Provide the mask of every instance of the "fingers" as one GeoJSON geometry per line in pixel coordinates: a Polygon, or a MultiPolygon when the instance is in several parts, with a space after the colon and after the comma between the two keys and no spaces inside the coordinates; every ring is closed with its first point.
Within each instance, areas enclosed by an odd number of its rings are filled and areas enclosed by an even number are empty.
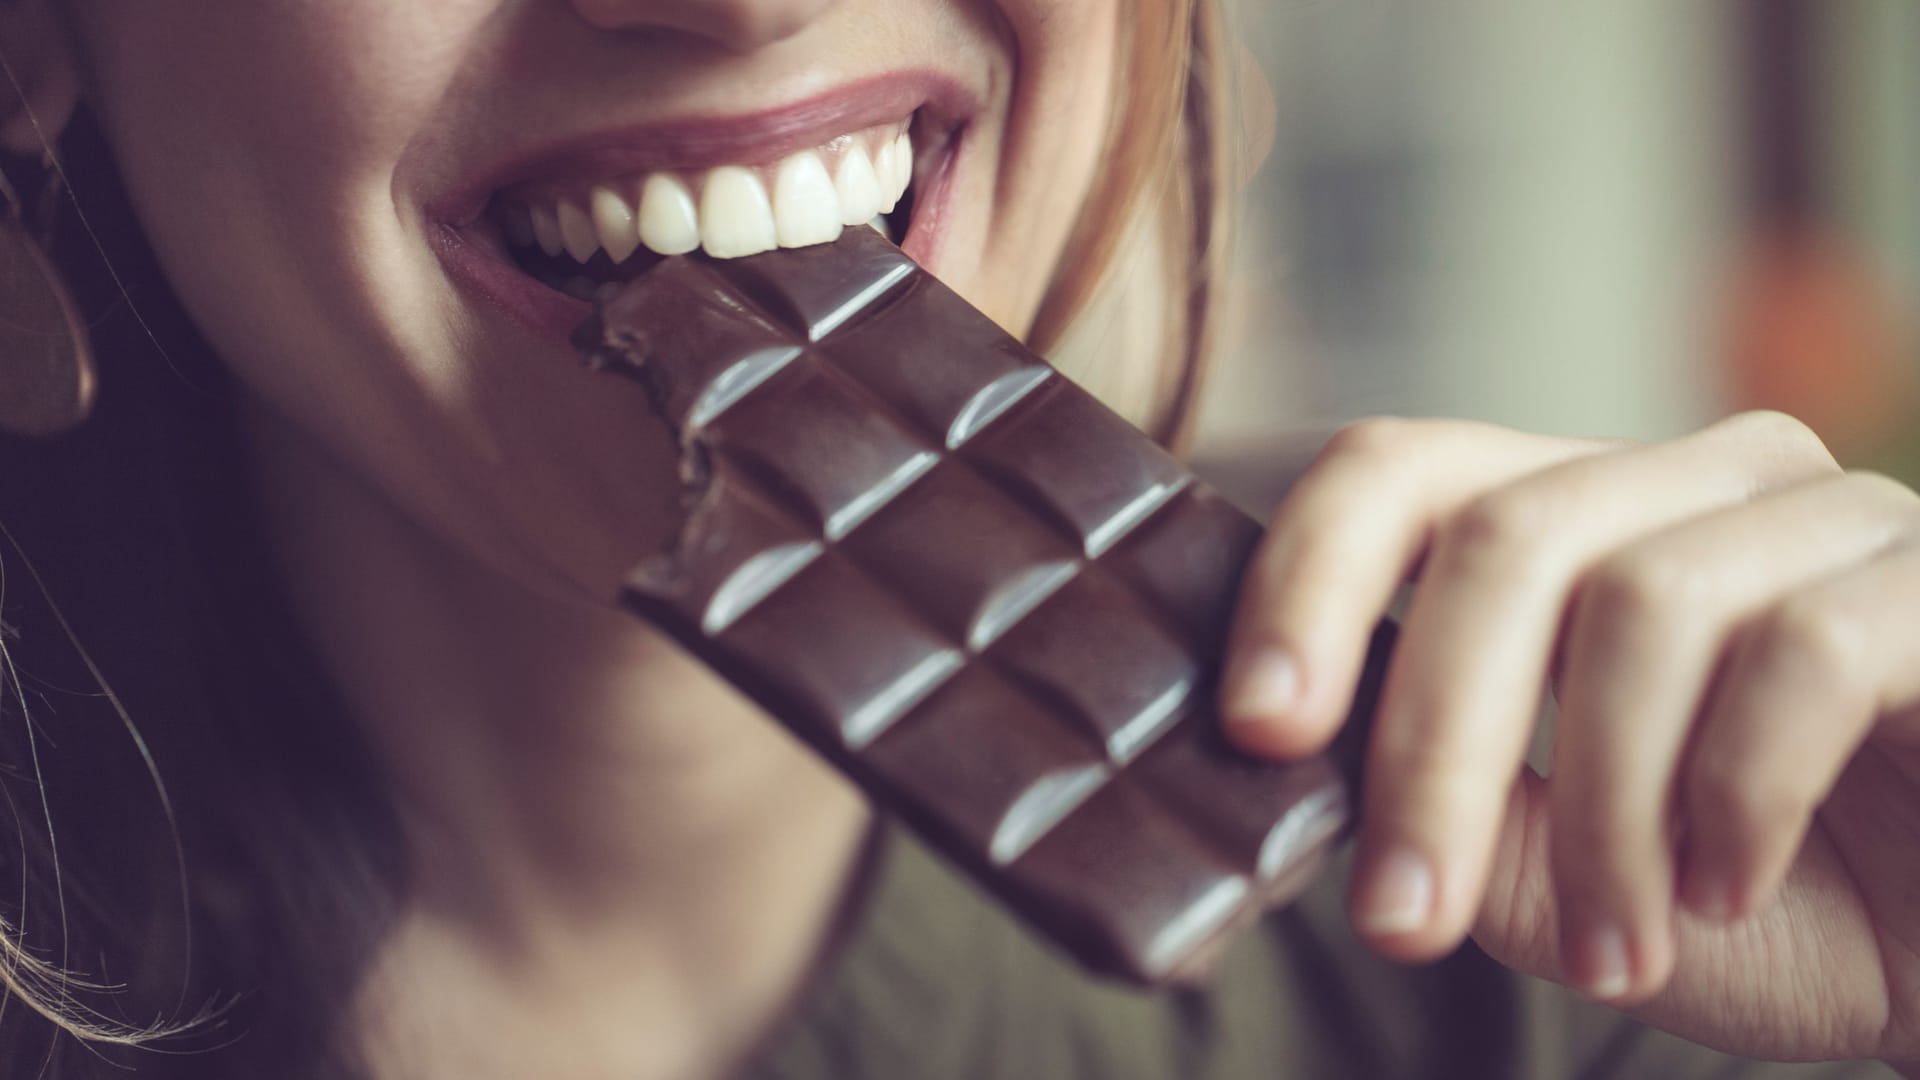
{"type": "MultiPolygon", "coordinates": [[[[1551,794],[1552,864],[1560,921],[1564,978],[1596,998],[1617,1001],[1644,998],[1666,983],[1673,965],[1674,785],[1683,751],[1726,643],[1739,625],[1793,589],[1869,558],[1913,522],[1913,495],[1884,479],[1853,474],[1821,479],[1667,529],[1613,552],[1582,579],[1569,622],[1551,794]]],[[[1811,748],[1787,746],[1788,758],[1774,763],[1795,770],[1791,819],[1766,821],[1770,842],[1790,855],[1814,801],[1864,733],[1864,720],[1826,725],[1833,740],[1816,759],[1793,756],[1811,748]]],[[[1811,691],[1825,698],[1791,702],[1801,723],[1819,713],[1859,715],[1825,683],[1811,691]]],[[[1748,729],[1737,738],[1772,739],[1771,733],[1748,729]]]]}
{"type": "Polygon", "coordinates": [[[1830,458],[1782,456],[1760,473],[1726,463],[1764,457],[1739,444],[1772,438],[1762,423],[1729,423],[1676,442],[1567,460],[1475,500],[1438,531],[1402,635],[1370,742],[1361,854],[1350,903],[1357,928],[1389,955],[1425,960],[1455,948],[1477,912],[1509,788],[1528,742],[1565,610],[1579,576],[1602,555],[1675,522],[1748,500],[1757,487],[1790,482],[1829,467],[1830,458]]]}
{"type": "Polygon", "coordinates": [[[1248,573],[1229,656],[1223,711],[1231,734],[1249,750],[1288,757],[1323,749],[1345,717],[1374,624],[1410,572],[1436,527],[1478,492],[1570,458],[1596,453],[1618,444],[1534,436],[1467,422],[1378,419],[1357,423],[1336,434],[1288,496],[1248,573]]]}
{"type": "Polygon", "coordinates": [[[1891,743],[1920,747],[1920,636],[1914,635],[1913,613],[1920,610],[1920,547],[1910,541],[1877,559],[1793,594],[1743,629],[1729,652],[1725,674],[1707,708],[1683,784],[1688,825],[1681,899],[1691,910],[1711,918],[1732,919],[1750,915],[1774,893],[1790,868],[1814,813],[1877,720],[1900,729],[1889,733],[1891,743]]]}
{"type": "Polygon", "coordinates": [[[1486,892],[1472,932],[1475,942],[1498,962],[1538,978],[1561,979],[1558,919],[1550,860],[1550,784],[1529,768],[1523,768],[1510,790],[1486,892]]]}
{"type": "MultiPolygon", "coordinates": [[[[1375,620],[1422,561],[1440,528],[1469,503],[1530,474],[1567,461],[1631,448],[1627,440],[1554,438],[1461,421],[1376,418],[1351,425],[1335,435],[1289,494],[1248,573],[1227,666],[1222,709],[1235,738],[1250,750],[1289,757],[1322,749],[1344,719],[1375,620]]],[[[1727,490],[1744,493],[1801,478],[1833,461],[1815,437],[1796,421],[1770,412],[1740,415],[1673,445],[1692,444],[1704,451],[1675,465],[1714,471],[1727,490]]]]}
{"type": "MultiPolygon", "coordinates": [[[[1553,972],[1601,997],[1634,998],[1658,988],[1671,968],[1677,763],[1719,755],[1686,748],[1715,671],[1764,664],[1802,629],[1740,638],[1758,659],[1726,660],[1732,630],[1780,601],[1781,591],[1837,577],[1911,523],[1910,493],[1890,482],[1841,475],[1823,445],[1796,420],[1749,413],[1682,440],[1651,447],[1533,437],[1465,424],[1376,420],[1347,430],[1330,443],[1292,492],[1248,577],[1223,696],[1235,739],[1252,749],[1282,755],[1318,749],[1345,714],[1375,618],[1417,566],[1422,576],[1373,728],[1361,850],[1351,901],[1356,926],[1387,954],[1421,960],[1451,949],[1475,917],[1496,930],[1501,920],[1482,904],[1493,849],[1521,791],[1529,819],[1518,835],[1553,834],[1542,864],[1550,862],[1551,919],[1533,918],[1526,939],[1555,938],[1553,972]],[[1563,669],[1561,743],[1553,783],[1511,785],[1533,723],[1537,691],[1557,664],[1563,669]]],[[[1765,781],[1741,792],[1723,775],[1718,797],[1746,808],[1719,815],[1727,834],[1695,829],[1688,840],[1689,876],[1716,909],[1737,909],[1780,878],[1814,803],[1862,737],[1864,721],[1830,724],[1823,753],[1781,739],[1726,772],[1765,781]],[[1786,824],[1753,811],[1771,797],[1794,808],[1786,824]]],[[[1727,717],[1725,740],[1767,740],[1766,727],[1846,699],[1841,666],[1830,658],[1804,661],[1826,684],[1799,696],[1754,689],[1764,703],[1722,693],[1710,715],[1727,717]]],[[[1920,729],[1920,690],[1899,703],[1909,724],[1920,729]]],[[[1886,592],[1861,594],[1875,612],[1891,611],[1886,592]]]]}

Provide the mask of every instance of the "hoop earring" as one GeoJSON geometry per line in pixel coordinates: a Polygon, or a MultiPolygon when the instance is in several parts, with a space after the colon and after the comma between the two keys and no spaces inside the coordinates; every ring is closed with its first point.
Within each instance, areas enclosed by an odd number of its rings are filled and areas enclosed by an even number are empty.
{"type": "Polygon", "coordinates": [[[28,208],[4,173],[0,176],[0,292],[0,433],[24,436],[50,436],[79,425],[90,413],[95,391],[95,371],[86,326],[67,286],[47,254],[54,206],[60,193],[58,172],[49,153],[46,161],[47,189],[39,203],[41,229],[34,228],[28,208]]]}

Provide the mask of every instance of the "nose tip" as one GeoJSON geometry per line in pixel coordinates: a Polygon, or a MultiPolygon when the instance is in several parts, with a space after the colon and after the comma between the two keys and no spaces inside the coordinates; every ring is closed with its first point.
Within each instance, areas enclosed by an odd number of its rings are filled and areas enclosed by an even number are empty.
{"type": "Polygon", "coordinates": [[[572,5],[582,19],[597,27],[610,30],[626,30],[653,27],[677,29],[706,38],[733,51],[748,52],[795,36],[835,4],[836,0],[571,0],[572,5]]]}

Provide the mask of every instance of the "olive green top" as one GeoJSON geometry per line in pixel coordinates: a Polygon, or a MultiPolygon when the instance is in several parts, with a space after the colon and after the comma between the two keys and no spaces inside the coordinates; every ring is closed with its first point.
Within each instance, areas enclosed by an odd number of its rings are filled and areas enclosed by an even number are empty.
{"type": "Polygon", "coordinates": [[[742,1076],[749,1080],[1245,1080],[1273,1078],[1659,1080],[1893,1077],[1880,1065],[1779,1066],[1740,1062],[1642,1027],[1548,984],[1513,974],[1470,947],[1438,965],[1407,969],[1375,957],[1345,929],[1334,872],[1298,906],[1236,940],[1208,991],[1149,995],[1089,977],[1045,946],[901,830],[879,832],[863,898],[810,994],[742,1076]]]}

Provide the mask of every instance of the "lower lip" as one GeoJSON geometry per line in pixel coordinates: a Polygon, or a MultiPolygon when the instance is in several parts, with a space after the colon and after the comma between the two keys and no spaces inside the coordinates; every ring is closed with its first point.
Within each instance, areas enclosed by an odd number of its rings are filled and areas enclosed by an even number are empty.
{"type": "MultiPolygon", "coordinates": [[[[565,341],[592,310],[591,304],[545,286],[496,253],[469,237],[461,227],[444,221],[434,225],[430,240],[445,268],[458,285],[486,305],[548,337],[565,341]]],[[[953,188],[952,177],[966,150],[965,128],[955,131],[946,154],[934,173],[918,181],[913,215],[901,246],[904,253],[937,276],[936,264],[945,234],[953,188]]]]}

